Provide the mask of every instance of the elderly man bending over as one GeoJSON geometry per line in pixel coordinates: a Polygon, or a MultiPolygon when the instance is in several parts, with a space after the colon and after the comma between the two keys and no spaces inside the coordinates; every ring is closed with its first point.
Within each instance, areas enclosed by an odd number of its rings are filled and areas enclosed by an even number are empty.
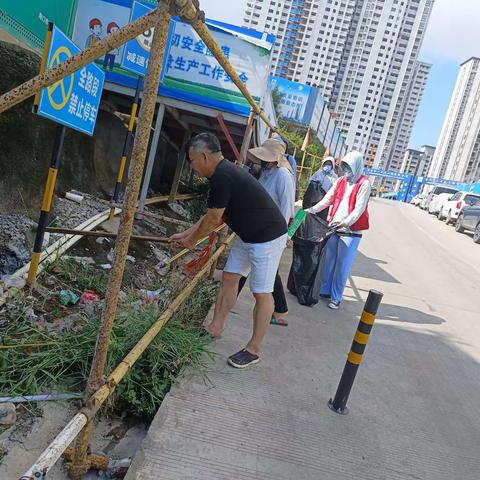
{"type": "Polygon", "coordinates": [[[262,185],[244,169],[224,159],[217,136],[207,133],[202,133],[190,140],[189,157],[193,169],[198,176],[208,178],[210,183],[207,213],[195,225],[183,232],[172,236],[170,240],[188,248],[193,248],[198,240],[211,232],[223,220],[238,236],[232,247],[228,260],[223,272],[222,284],[216,302],[213,320],[206,328],[207,332],[215,337],[220,337],[224,329],[226,318],[236,301],[239,281],[242,276],[249,276],[251,290],[255,298],[255,305],[253,311],[253,333],[247,345],[241,350],[228,358],[228,363],[235,368],[244,368],[258,362],[262,342],[268,328],[274,310],[272,294],[277,270],[287,239],[287,224],[280,210],[262,185]]]}

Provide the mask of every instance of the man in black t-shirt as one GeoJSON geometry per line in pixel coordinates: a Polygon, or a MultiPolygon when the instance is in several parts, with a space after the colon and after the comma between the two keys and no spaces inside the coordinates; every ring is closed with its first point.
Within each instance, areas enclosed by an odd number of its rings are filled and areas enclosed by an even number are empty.
{"type": "Polygon", "coordinates": [[[213,134],[203,133],[193,138],[190,143],[189,156],[193,170],[201,177],[208,177],[210,184],[207,214],[188,230],[172,236],[170,240],[188,248],[193,248],[197,241],[215,229],[223,220],[238,236],[232,248],[223,273],[222,284],[216,302],[213,320],[205,329],[211,336],[220,337],[223,331],[226,319],[236,300],[239,281],[242,276],[249,276],[251,289],[256,301],[253,316],[253,334],[246,347],[230,357],[228,363],[237,368],[244,368],[259,361],[260,347],[269,325],[274,310],[272,295],[276,273],[287,239],[287,224],[281,212],[270,196],[260,183],[246,171],[223,158],[218,139],[213,134]]]}

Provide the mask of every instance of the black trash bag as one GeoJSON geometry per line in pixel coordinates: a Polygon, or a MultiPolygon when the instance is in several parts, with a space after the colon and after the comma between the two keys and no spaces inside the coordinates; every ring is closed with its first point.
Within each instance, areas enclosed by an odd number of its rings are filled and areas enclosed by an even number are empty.
{"type": "MultiPolygon", "coordinates": [[[[304,196],[302,205],[304,210],[305,210],[315,205],[322,200],[326,193],[324,189],[321,187],[321,183],[316,181],[310,181],[304,196]]],[[[326,221],[328,213],[328,209],[324,209],[318,216],[326,221]]]]}
{"type": "Polygon", "coordinates": [[[287,283],[287,287],[290,292],[297,297],[299,303],[308,306],[312,306],[319,302],[320,294],[320,287],[322,274],[321,267],[322,251],[328,239],[328,223],[317,215],[307,214],[305,221],[298,229],[292,238],[293,244],[293,259],[287,283]]]}

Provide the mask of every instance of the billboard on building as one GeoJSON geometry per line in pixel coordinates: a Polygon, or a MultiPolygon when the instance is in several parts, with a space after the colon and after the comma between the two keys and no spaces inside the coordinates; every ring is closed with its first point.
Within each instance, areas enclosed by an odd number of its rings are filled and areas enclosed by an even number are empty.
{"type": "Polygon", "coordinates": [[[307,105],[313,90],[310,86],[296,82],[291,81],[281,77],[270,75],[270,87],[272,91],[273,97],[276,103],[277,113],[282,119],[293,121],[300,124],[307,125],[311,124],[307,114],[307,105]]]}
{"type": "Polygon", "coordinates": [[[330,112],[327,103],[318,87],[314,87],[285,79],[271,74],[269,83],[278,116],[286,120],[293,121],[300,125],[309,126],[315,133],[317,138],[325,147],[329,149],[331,155],[342,155],[345,151],[343,134],[336,124],[336,116],[334,112],[330,112]]]}
{"type": "MultiPolygon", "coordinates": [[[[162,81],[159,91],[161,95],[245,116],[249,116],[250,106],[191,26],[173,18],[170,25],[169,39],[166,50],[162,81]]],[[[258,101],[264,96],[267,87],[273,38],[260,35],[257,31],[206,20],[211,32],[254,98],[258,101]]],[[[78,0],[73,39],[79,45],[86,45],[108,34],[109,27],[119,28],[127,24],[131,16],[133,0],[78,0]]],[[[98,62],[106,72],[106,81],[112,83],[134,88],[141,70],[129,71],[121,67],[123,48],[111,52],[98,62]]],[[[154,0],[140,2],[151,7],[158,3],[154,0]]],[[[148,53],[140,60],[146,68],[148,61],[148,53]]]]}

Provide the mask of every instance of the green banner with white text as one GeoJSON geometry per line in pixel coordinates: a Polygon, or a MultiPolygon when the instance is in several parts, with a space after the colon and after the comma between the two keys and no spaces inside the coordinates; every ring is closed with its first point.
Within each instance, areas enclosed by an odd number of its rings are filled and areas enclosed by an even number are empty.
{"type": "Polygon", "coordinates": [[[50,20],[52,22],[69,36],[71,35],[73,17],[76,4],[76,0],[0,0],[0,27],[16,38],[26,43],[37,50],[42,50],[47,25],[50,20]]]}

